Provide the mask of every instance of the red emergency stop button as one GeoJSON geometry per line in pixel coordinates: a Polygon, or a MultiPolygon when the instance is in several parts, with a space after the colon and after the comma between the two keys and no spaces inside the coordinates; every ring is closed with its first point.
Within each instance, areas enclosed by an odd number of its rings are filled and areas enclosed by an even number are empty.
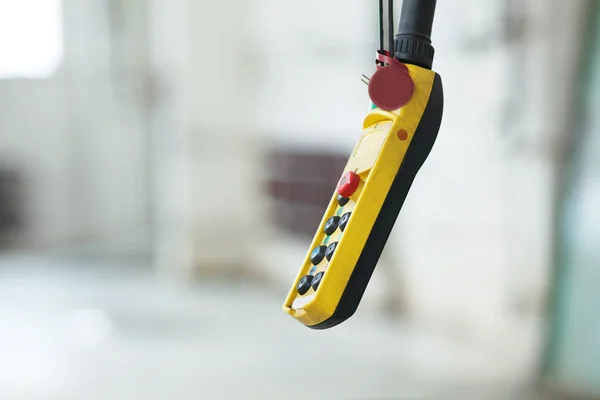
{"type": "Polygon", "coordinates": [[[342,197],[348,198],[358,189],[360,182],[360,176],[354,172],[350,171],[346,171],[348,172],[344,173],[337,185],[337,191],[342,197]]]}

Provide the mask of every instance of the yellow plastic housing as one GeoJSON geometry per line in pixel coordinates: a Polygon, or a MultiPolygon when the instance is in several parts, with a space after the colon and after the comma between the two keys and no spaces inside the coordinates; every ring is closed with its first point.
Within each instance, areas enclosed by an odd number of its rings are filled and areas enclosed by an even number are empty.
{"type": "Polygon", "coordinates": [[[363,133],[356,145],[343,172],[353,171],[361,176],[361,185],[343,208],[338,205],[336,191],[332,196],[326,211],[301,267],[283,306],[284,311],[306,326],[314,326],[327,320],[334,314],[367,240],[404,158],[429,100],[436,73],[430,70],[411,65],[407,65],[416,88],[408,104],[397,110],[389,112],[376,108],[368,112],[363,124],[363,133]],[[329,237],[324,232],[324,225],[330,217],[336,215],[340,216],[349,211],[353,212],[343,233],[338,229],[329,237]],[[310,255],[314,248],[321,245],[326,245],[338,241],[335,252],[329,263],[325,257],[318,265],[313,266],[310,260],[310,255]],[[297,286],[301,278],[309,273],[313,275],[326,270],[316,293],[312,288],[303,295],[298,295],[297,286]]]}

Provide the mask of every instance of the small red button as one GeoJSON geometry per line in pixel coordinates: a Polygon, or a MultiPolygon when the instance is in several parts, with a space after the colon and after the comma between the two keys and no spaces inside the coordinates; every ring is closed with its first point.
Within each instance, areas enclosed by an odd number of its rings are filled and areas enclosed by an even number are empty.
{"type": "Polygon", "coordinates": [[[360,176],[354,172],[348,171],[342,176],[337,186],[337,191],[342,197],[349,198],[357,190],[360,183],[360,176]]]}

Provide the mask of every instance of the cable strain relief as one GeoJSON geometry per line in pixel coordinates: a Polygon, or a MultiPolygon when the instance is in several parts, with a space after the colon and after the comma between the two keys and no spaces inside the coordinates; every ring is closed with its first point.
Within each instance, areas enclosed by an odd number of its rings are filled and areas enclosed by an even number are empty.
{"type": "Polygon", "coordinates": [[[397,34],[394,39],[394,56],[403,63],[416,65],[428,69],[432,69],[433,60],[435,51],[430,40],[424,37],[412,34],[397,34]]]}

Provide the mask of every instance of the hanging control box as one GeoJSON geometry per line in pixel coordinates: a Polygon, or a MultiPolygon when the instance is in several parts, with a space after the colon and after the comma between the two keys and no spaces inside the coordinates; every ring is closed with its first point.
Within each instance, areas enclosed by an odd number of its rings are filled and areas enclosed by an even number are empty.
{"type": "Polygon", "coordinates": [[[407,102],[400,108],[390,111],[375,107],[369,111],[363,123],[363,131],[345,167],[328,205],[324,215],[283,306],[284,311],[304,325],[314,329],[326,329],[341,323],[353,315],[359,304],[416,174],[428,156],[436,139],[441,122],[443,106],[443,92],[441,77],[431,70],[417,65],[403,65],[413,84],[413,90],[407,102]]]}

